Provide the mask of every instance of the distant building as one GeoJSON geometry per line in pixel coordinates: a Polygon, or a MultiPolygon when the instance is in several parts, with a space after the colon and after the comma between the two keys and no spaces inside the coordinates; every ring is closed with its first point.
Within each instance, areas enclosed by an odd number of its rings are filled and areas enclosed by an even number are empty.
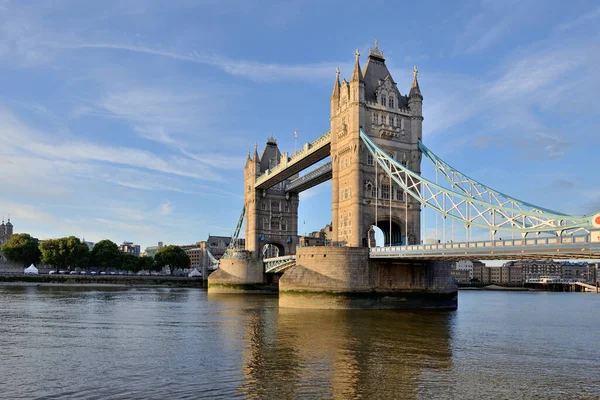
{"type": "Polygon", "coordinates": [[[522,267],[522,275],[524,280],[526,281],[530,279],[538,279],[544,276],[556,276],[563,277],[563,268],[561,264],[552,260],[520,260],[516,261],[513,261],[506,264],[507,266],[522,267]]]}
{"type": "Polygon", "coordinates": [[[86,244],[89,250],[92,251],[95,245],[95,243],[93,242],[82,240],[82,243],[86,244]]]}
{"type": "Polygon", "coordinates": [[[159,241],[157,246],[151,246],[147,247],[142,255],[152,257],[154,257],[159,249],[164,246],[162,241],[159,241]]]}
{"type": "Polygon", "coordinates": [[[199,247],[194,247],[185,250],[186,254],[190,257],[190,266],[193,268],[202,266],[206,264],[207,266],[211,263],[206,259],[209,258],[205,255],[205,251],[199,247]]]}
{"type": "Polygon", "coordinates": [[[589,264],[586,262],[561,262],[562,267],[563,271],[562,277],[564,280],[581,281],[591,283],[595,283],[594,276],[594,266],[589,264]]]}
{"type": "MultiPolygon", "coordinates": [[[[209,235],[208,239],[197,243],[201,249],[210,251],[213,256],[217,259],[221,258],[227,249],[231,241],[231,237],[227,236],[213,236],[209,235]]],[[[245,244],[245,239],[238,239],[238,246],[243,248],[245,244]]]]}
{"type": "Polygon", "coordinates": [[[136,245],[131,242],[123,242],[120,246],[120,251],[123,253],[127,254],[131,254],[137,257],[141,256],[140,255],[140,245],[136,245]]]}
{"type": "MultiPolygon", "coordinates": [[[[13,226],[11,222],[9,217],[7,222],[5,225],[4,219],[3,217],[2,222],[0,225],[0,247],[5,243],[7,242],[9,238],[13,235],[13,226]]],[[[6,259],[0,251],[0,262],[4,262],[8,261],[6,259]]]]}

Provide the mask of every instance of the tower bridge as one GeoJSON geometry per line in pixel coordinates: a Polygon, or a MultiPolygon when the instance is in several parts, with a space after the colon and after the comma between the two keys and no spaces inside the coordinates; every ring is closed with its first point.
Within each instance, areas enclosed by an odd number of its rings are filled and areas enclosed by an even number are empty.
{"type": "MultiPolygon", "coordinates": [[[[413,81],[407,94],[402,94],[386,66],[384,56],[377,43],[370,50],[364,70],[360,67],[360,53],[356,50],[354,67],[350,80],[340,80],[340,71],[336,68],[334,85],[330,99],[330,125],[328,131],[290,156],[280,151],[274,138],[270,137],[260,157],[255,145],[254,155],[248,155],[244,171],[245,250],[238,251],[232,247],[222,261],[220,270],[209,277],[209,293],[261,291],[278,281],[281,307],[350,308],[457,308],[457,289],[450,276],[450,260],[542,257],[547,258],[597,258],[600,254],[600,215],[572,216],[530,204],[495,190],[457,170],[437,156],[422,143],[422,96],[417,77],[418,69],[413,68],[413,81]],[[330,240],[335,246],[300,247],[297,227],[299,198],[298,193],[328,180],[332,181],[332,225],[330,240]],[[422,210],[432,210],[441,221],[445,235],[447,223],[465,226],[467,240],[463,243],[445,240],[432,244],[421,244],[421,225],[427,215],[422,210]],[[435,182],[420,175],[423,158],[435,167],[435,182]],[[471,241],[470,232],[473,228],[488,231],[491,239],[485,241],[471,241]],[[385,243],[384,247],[375,247],[374,226],[382,230],[385,243]],[[263,250],[269,245],[278,249],[276,258],[266,258],[263,250]],[[330,161],[302,175],[300,173],[328,157],[330,161]],[[495,236],[501,232],[514,236],[504,242],[495,236]]],[[[234,236],[235,240],[244,218],[243,212],[234,236]]]]}

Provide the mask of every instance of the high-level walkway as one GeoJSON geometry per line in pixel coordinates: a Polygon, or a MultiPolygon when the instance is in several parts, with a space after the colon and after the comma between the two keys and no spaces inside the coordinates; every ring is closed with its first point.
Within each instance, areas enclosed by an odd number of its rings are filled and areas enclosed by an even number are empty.
{"type": "Polygon", "coordinates": [[[330,156],[331,140],[330,131],[323,135],[311,143],[306,143],[302,149],[296,152],[290,157],[284,156],[277,165],[256,179],[255,185],[255,189],[267,189],[307,168],[312,165],[330,156]]]}

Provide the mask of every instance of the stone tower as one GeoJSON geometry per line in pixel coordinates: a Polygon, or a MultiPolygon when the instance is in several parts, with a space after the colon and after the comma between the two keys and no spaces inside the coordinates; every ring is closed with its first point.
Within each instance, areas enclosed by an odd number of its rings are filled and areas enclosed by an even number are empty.
{"type": "Polygon", "coordinates": [[[364,247],[370,245],[373,225],[377,225],[384,233],[385,245],[402,243],[415,244],[420,242],[420,204],[408,196],[379,169],[377,174],[373,158],[360,139],[360,129],[370,136],[374,142],[396,160],[420,175],[421,155],[418,144],[422,137],[422,97],[417,79],[417,71],[415,66],[412,86],[408,95],[402,95],[385,64],[385,58],[376,41],[375,47],[371,49],[363,72],[360,66],[360,53],[356,50],[354,69],[349,83],[345,79],[340,83],[338,69],[331,99],[331,113],[332,203],[333,239],[354,247],[364,247]]]}
{"type": "Polygon", "coordinates": [[[244,171],[244,202],[246,211],[245,248],[251,252],[252,257],[262,258],[265,246],[270,244],[275,246],[278,250],[279,256],[295,254],[298,238],[297,227],[299,198],[298,193],[286,193],[285,188],[290,180],[286,180],[266,190],[258,190],[254,188],[257,177],[279,164],[283,157],[288,157],[287,153],[280,153],[275,139],[271,136],[268,140],[262,153],[259,158],[256,145],[252,157],[249,152],[244,171]]]}

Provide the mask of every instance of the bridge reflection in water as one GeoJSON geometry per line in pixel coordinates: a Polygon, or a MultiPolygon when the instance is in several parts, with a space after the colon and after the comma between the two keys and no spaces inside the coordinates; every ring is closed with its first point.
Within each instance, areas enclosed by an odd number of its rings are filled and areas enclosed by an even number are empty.
{"type": "Polygon", "coordinates": [[[391,311],[371,311],[367,313],[356,310],[305,310],[262,307],[248,312],[242,366],[245,383],[239,389],[247,398],[366,398],[418,398],[446,392],[451,385],[447,382],[433,382],[427,377],[432,371],[437,376],[448,376],[438,370],[451,367],[451,327],[454,312],[402,313],[391,311]]]}

